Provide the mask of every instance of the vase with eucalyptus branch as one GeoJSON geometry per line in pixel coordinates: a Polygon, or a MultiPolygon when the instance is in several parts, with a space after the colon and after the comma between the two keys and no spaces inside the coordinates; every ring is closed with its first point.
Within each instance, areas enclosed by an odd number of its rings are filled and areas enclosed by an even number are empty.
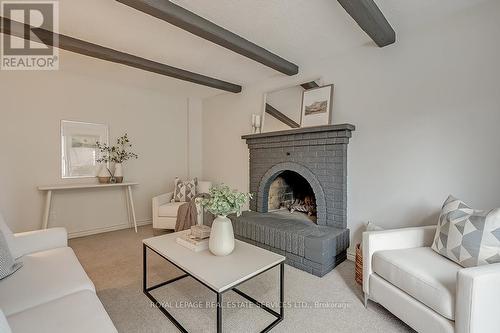
{"type": "Polygon", "coordinates": [[[110,159],[106,156],[102,155],[99,159],[95,160],[100,164],[100,168],[98,173],[97,176],[99,183],[104,184],[106,184],[112,182],[113,174],[109,168],[108,166],[110,161],[110,159]]]}
{"type": "MultiPolygon", "coordinates": [[[[105,167],[111,175],[111,182],[122,183],[124,178],[123,173],[123,163],[130,159],[137,159],[138,155],[135,153],[130,151],[132,144],[131,144],[127,133],[117,139],[117,144],[113,146],[110,146],[104,143],[97,142],[97,146],[101,153],[101,157],[96,162],[102,163],[106,163],[105,167]],[[107,165],[108,162],[114,162],[114,170],[112,174],[107,165]]],[[[101,182],[101,179],[98,180],[101,182]]]]}

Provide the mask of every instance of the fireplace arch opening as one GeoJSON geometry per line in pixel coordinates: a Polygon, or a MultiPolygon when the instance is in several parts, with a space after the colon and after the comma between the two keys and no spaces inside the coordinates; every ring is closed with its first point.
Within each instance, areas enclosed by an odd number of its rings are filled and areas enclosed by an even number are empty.
{"type": "Polygon", "coordinates": [[[268,193],[267,208],[268,212],[274,212],[283,210],[305,216],[310,220],[315,223],[317,222],[317,207],[315,194],[311,186],[307,180],[297,172],[286,170],[277,175],[270,184],[268,193]]]}
{"type": "MultiPolygon", "coordinates": [[[[266,171],[260,179],[258,189],[254,198],[251,203],[251,207],[254,207],[255,211],[261,213],[268,213],[269,207],[268,203],[269,197],[269,189],[274,180],[285,171],[293,172],[301,176],[308,184],[312,189],[314,196],[317,210],[315,223],[318,225],[327,225],[326,220],[326,198],[322,187],[315,174],[314,174],[307,168],[300,164],[292,162],[285,162],[276,164],[266,171]]],[[[311,221],[308,217],[304,219],[311,221]]]]}

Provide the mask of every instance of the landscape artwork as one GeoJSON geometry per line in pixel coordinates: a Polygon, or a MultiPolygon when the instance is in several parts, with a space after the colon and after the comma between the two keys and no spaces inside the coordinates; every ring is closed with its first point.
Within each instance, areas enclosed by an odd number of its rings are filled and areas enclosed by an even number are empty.
{"type": "Polygon", "coordinates": [[[332,120],[333,85],[328,85],[307,90],[306,89],[303,93],[301,116],[301,127],[319,126],[331,124],[332,120]]]}
{"type": "Polygon", "coordinates": [[[325,101],[321,101],[313,102],[312,104],[308,105],[305,106],[305,115],[310,115],[322,113],[326,113],[327,111],[328,102],[326,99],[325,101]]]}
{"type": "Polygon", "coordinates": [[[83,148],[96,149],[97,147],[97,141],[99,141],[99,136],[95,135],[76,135],[71,137],[71,146],[74,148],[83,148]]]}

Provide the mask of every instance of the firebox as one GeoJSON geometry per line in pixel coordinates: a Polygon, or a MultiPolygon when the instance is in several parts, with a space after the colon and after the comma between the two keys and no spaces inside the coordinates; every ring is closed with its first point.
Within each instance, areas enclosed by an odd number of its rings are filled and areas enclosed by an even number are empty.
{"type": "Polygon", "coordinates": [[[312,188],[304,177],[293,171],[286,170],[281,173],[274,179],[270,185],[268,197],[268,211],[273,212],[281,210],[286,210],[293,214],[293,213],[301,215],[308,218],[312,222],[316,223],[317,217],[317,209],[315,196],[312,188]]]}

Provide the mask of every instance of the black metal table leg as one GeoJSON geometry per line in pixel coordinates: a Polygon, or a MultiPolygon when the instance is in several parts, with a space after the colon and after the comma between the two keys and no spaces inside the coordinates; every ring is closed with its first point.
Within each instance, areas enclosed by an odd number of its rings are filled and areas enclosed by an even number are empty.
{"type": "Polygon", "coordinates": [[[222,333],[222,305],[223,307],[222,300],[222,295],[221,293],[217,293],[217,333],[222,333]]]}
{"type": "Polygon", "coordinates": [[[280,266],[280,316],[283,321],[284,318],[284,263],[281,263],[280,266]]]}
{"type": "Polygon", "coordinates": [[[234,287],[232,290],[241,296],[245,298],[266,311],[277,318],[263,330],[259,333],[265,333],[270,331],[284,319],[284,263],[280,263],[280,269],[279,276],[280,274],[279,299],[279,313],[270,308],[238,289],[234,287]]]}
{"type": "Polygon", "coordinates": [[[146,251],[147,249],[145,244],[143,242],[143,290],[144,294],[146,292],[147,284],[147,255],[146,251]]]}
{"type": "Polygon", "coordinates": [[[150,292],[151,291],[158,288],[168,284],[172,283],[188,276],[188,274],[183,275],[150,287],[147,286],[147,247],[143,242],[143,291],[146,296],[152,301],[154,305],[158,307],[161,312],[183,333],[187,333],[187,331],[168,311],[150,292]]]}

